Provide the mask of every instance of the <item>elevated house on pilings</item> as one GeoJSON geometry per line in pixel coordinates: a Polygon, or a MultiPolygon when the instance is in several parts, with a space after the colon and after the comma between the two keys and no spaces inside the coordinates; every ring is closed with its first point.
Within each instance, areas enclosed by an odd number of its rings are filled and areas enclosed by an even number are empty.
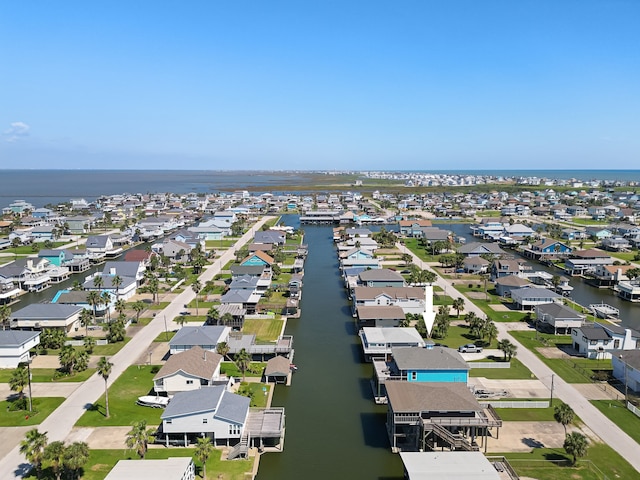
{"type": "Polygon", "coordinates": [[[441,449],[469,451],[480,451],[481,447],[487,448],[487,439],[490,428],[502,426],[502,421],[497,413],[490,405],[486,408],[480,405],[466,385],[458,382],[436,383],[390,382],[386,384],[388,404],[386,425],[393,453],[408,451],[423,451],[441,449]]]}

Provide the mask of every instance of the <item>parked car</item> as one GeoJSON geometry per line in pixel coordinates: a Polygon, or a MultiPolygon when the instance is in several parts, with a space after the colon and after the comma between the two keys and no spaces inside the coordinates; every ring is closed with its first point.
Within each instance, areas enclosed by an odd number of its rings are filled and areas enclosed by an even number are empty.
{"type": "Polygon", "coordinates": [[[463,345],[458,348],[458,351],[462,353],[479,353],[483,351],[483,347],[475,345],[476,344],[465,344],[467,345],[463,345]]]}

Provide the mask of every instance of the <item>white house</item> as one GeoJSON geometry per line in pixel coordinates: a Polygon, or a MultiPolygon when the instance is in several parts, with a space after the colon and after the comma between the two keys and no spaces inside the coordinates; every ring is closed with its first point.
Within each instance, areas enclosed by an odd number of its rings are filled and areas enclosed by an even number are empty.
{"type": "Polygon", "coordinates": [[[70,305],[50,303],[37,304],[31,304],[11,314],[11,328],[25,329],[30,330],[48,328],[63,328],[67,334],[80,328],[79,316],[83,308],[75,305],[70,305]]]}
{"type": "Polygon", "coordinates": [[[19,363],[28,361],[30,356],[29,351],[40,343],[40,331],[8,330],[0,330],[0,368],[16,368],[19,363]]]}
{"type": "Polygon", "coordinates": [[[425,341],[414,327],[398,327],[394,328],[382,327],[363,327],[359,332],[364,355],[367,361],[374,359],[388,359],[392,352],[392,348],[397,347],[425,347],[425,341]]]}
{"type": "Polygon", "coordinates": [[[625,385],[630,390],[636,392],[640,392],[640,350],[630,350],[632,351],[617,352],[612,355],[613,376],[625,385]]]}
{"type": "Polygon", "coordinates": [[[162,422],[162,432],[168,445],[172,439],[184,439],[185,445],[199,437],[208,436],[215,445],[225,445],[234,444],[240,441],[249,413],[250,399],[227,391],[225,386],[213,386],[189,391],[176,393],[167,406],[161,416],[162,422]]]}
{"type": "MultiPolygon", "coordinates": [[[[216,353],[205,350],[198,346],[194,346],[189,350],[172,355],[170,357],[154,377],[154,389],[157,394],[166,394],[170,396],[178,392],[199,389],[205,386],[212,386],[216,380],[220,380],[220,365],[223,357],[216,353]]],[[[222,383],[226,383],[226,377],[222,383]]]]}
{"type": "Polygon", "coordinates": [[[607,359],[612,357],[612,353],[623,350],[637,350],[640,346],[640,332],[628,328],[624,328],[613,325],[609,325],[594,323],[593,326],[585,326],[578,328],[572,329],[572,343],[574,348],[582,355],[588,358],[601,359],[607,359]]]}

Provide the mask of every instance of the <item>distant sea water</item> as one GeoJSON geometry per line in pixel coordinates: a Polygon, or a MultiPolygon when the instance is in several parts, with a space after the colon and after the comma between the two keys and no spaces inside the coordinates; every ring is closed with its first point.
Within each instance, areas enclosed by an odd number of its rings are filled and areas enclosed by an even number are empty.
{"type": "MultiPolygon", "coordinates": [[[[17,199],[28,201],[36,207],[68,201],[73,198],[84,198],[91,201],[102,195],[169,192],[180,193],[218,193],[251,188],[266,192],[272,192],[274,187],[312,185],[317,179],[317,172],[291,171],[208,171],[186,170],[0,170],[0,208],[5,207],[17,199]]],[[[511,177],[530,177],[589,180],[605,180],[640,181],[640,170],[467,170],[431,171],[420,173],[437,173],[483,175],[511,177]]]]}

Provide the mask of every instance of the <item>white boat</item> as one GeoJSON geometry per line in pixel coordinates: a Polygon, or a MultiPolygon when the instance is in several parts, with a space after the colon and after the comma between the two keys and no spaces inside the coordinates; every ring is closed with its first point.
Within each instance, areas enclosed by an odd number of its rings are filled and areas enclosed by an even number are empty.
{"type": "Polygon", "coordinates": [[[156,408],[165,408],[169,402],[169,398],[160,396],[146,395],[148,396],[143,396],[139,397],[136,403],[141,406],[146,406],[156,408]]]}

